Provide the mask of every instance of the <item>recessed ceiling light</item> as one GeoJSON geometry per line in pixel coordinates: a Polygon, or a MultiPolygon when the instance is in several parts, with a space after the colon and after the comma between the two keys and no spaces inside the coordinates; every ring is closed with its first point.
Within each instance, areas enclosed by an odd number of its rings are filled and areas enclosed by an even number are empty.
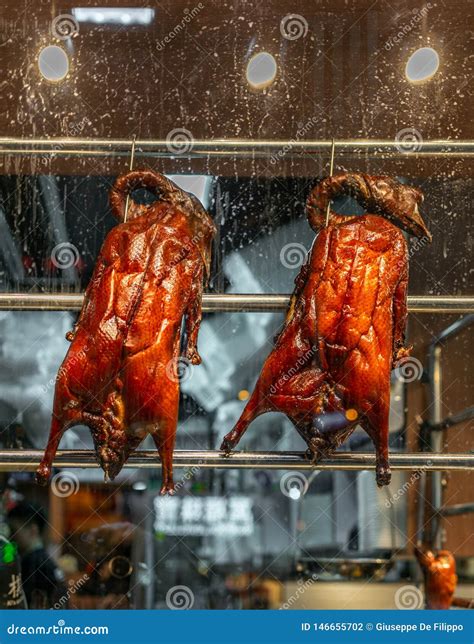
{"type": "Polygon", "coordinates": [[[47,80],[51,82],[59,82],[65,78],[69,70],[69,59],[66,52],[60,47],[56,45],[50,45],[43,48],[40,52],[38,58],[38,65],[41,75],[47,80]]]}
{"type": "Polygon", "coordinates": [[[272,84],[275,79],[277,71],[277,64],[274,56],[267,52],[260,52],[251,57],[247,65],[246,76],[248,82],[250,86],[256,89],[263,89],[272,84]]]}
{"type": "Polygon", "coordinates": [[[432,47],[424,47],[415,51],[408,60],[406,66],[405,73],[408,80],[413,83],[420,83],[428,80],[434,76],[438,69],[440,61],[438,53],[432,47]]]}

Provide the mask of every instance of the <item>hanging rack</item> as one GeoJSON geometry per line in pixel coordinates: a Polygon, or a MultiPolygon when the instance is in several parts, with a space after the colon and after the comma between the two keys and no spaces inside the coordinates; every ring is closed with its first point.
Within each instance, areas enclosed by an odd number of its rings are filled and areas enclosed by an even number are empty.
{"type": "MultiPolygon", "coordinates": [[[[203,294],[203,311],[207,313],[214,312],[272,312],[285,311],[288,307],[290,294],[211,294],[203,294]]],[[[75,311],[81,309],[84,297],[82,293],[6,293],[0,293],[0,310],[66,310],[75,311]]],[[[474,313],[474,296],[415,296],[408,296],[408,311],[414,313],[433,313],[437,314],[458,313],[474,313]]]]}
{"type": "MultiPolygon", "coordinates": [[[[260,140],[226,139],[200,140],[193,140],[193,148],[180,156],[181,158],[208,157],[244,157],[250,155],[254,158],[271,157],[283,148],[288,148],[288,153],[284,156],[315,154],[326,154],[333,144],[332,140],[260,140]]],[[[44,155],[49,153],[59,157],[76,156],[130,156],[130,139],[109,139],[51,138],[44,139],[36,138],[27,139],[10,137],[0,137],[0,153],[14,155],[44,155]]],[[[375,155],[389,154],[397,158],[414,156],[419,157],[463,157],[474,154],[474,140],[427,140],[418,142],[416,151],[403,151],[396,140],[339,139],[333,143],[338,156],[353,155],[365,155],[368,150],[375,155]]],[[[177,154],[170,152],[168,142],[164,139],[136,140],[137,156],[174,158],[177,154]]]]}
{"type": "MultiPolygon", "coordinates": [[[[366,470],[375,468],[375,457],[374,453],[339,452],[314,465],[308,460],[303,452],[234,452],[228,456],[217,450],[198,451],[188,450],[175,450],[173,462],[175,468],[261,469],[286,470],[366,470]]],[[[420,470],[437,471],[446,469],[457,470],[467,470],[474,467],[474,454],[395,453],[391,453],[390,458],[391,470],[420,470]]],[[[23,450],[0,450],[0,471],[35,471],[44,453],[40,450],[27,449],[23,450]]],[[[54,461],[55,467],[86,468],[97,468],[95,452],[87,450],[59,450],[54,461]]],[[[140,450],[131,455],[124,467],[131,468],[161,468],[157,451],[140,450]]]]}
{"type": "MultiPolygon", "coordinates": [[[[409,157],[464,157],[474,154],[474,141],[433,140],[419,142],[417,152],[404,152],[395,140],[312,140],[308,141],[280,140],[244,140],[216,139],[214,140],[194,140],[192,149],[180,157],[240,157],[265,158],[270,157],[283,148],[289,147],[289,156],[319,155],[331,150],[331,156],[365,155],[369,150],[374,156],[409,157]]],[[[237,452],[227,456],[218,451],[178,451],[174,455],[174,467],[286,469],[307,470],[362,470],[375,468],[375,456],[371,453],[353,453],[339,452],[314,466],[299,452],[276,453],[272,452],[237,452]]],[[[42,155],[49,154],[60,157],[77,156],[130,156],[130,139],[80,139],[70,138],[26,139],[5,137],[0,139],[0,153],[8,155],[42,155]]],[[[206,312],[245,312],[284,311],[288,306],[289,294],[204,294],[202,309],[206,312]]],[[[80,310],[84,294],[45,293],[0,293],[0,310],[80,310]]],[[[406,470],[440,471],[448,469],[466,470],[474,467],[474,454],[446,454],[427,452],[423,453],[391,453],[391,469],[406,470]]],[[[474,296],[415,296],[408,296],[408,308],[411,313],[474,313],[474,296]]],[[[42,458],[41,450],[2,450],[0,454],[0,471],[25,470],[34,471],[42,458]]],[[[175,156],[169,149],[167,141],[160,139],[139,140],[133,139],[133,157],[156,157],[171,158],[175,156]]],[[[68,450],[58,452],[55,463],[59,467],[79,467],[90,468],[98,466],[93,451],[68,450]]],[[[156,452],[140,451],[132,454],[125,467],[161,468],[156,452]]]]}

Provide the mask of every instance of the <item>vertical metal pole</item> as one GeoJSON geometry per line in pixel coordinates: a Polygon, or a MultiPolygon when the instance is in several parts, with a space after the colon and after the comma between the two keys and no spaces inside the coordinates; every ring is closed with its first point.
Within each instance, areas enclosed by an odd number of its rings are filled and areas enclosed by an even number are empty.
{"type": "MultiPolygon", "coordinates": [[[[439,344],[433,347],[430,359],[430,387],[431,407],[430,420],[433,425],[439,424],[442,420],[442,385],[441,358],[442,348],[439,344]]],[[[443,500],[442,487],[443,472],[437,471],[432,473],[432,505],[435,511],[441,510],[443,500]]],[[[437,514],[433,517],[432,528],[432,543],[434,548],[439,549],[442,547],[441,541],[440,518],[437,514]]],[[[432,451],[438,453],[442,452],[443,442],[443,432],[439,430],[431,432],[430,441],[432,451]]]]}

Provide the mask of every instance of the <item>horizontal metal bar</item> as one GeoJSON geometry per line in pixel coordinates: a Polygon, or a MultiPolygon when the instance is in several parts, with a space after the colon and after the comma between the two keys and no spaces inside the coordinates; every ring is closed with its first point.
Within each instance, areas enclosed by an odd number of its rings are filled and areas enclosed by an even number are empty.
{"type": "MultiPolygon", "coordinates": [[[[283,150],[285,156],[290,155],[326,154],[331,148],[332,140],[305,140],[301,139],[277,140],[216,139],[210,140],[190,139],[182,153],[170,148],[168,141],[163,139],[136,140],[136,156],[161,156],[173,158],[179,157],[232,156],[270,156],[283,150]]],[[[0,141],[0,152],[8,154],[33,154],[37,155],[52,154],[61,156],[82,155],[96,155],[101,156],[112,153],[129,156],[130,152],[131,139],[95,139],[67,138],[29,139],[2,137],[0,141]]],[[[345,154],[363,155],[368,151],[381,155],[388,153],[392,156],[426,155],[433,156],[464,156],[474,154],[474,140],[447,140],[417,141],[413,151],[404,149],[402,144],[395,140],[383,140],[347,139],[334,142],[336,153],[339,157],[345,154]]]]}
{"type": "Polygon", "coordinates": [[[320,557],[316,556],[313,558],[298,558],[298,563],[313,563],[317,565],[379,565],[386,565],[392,563],[398,558],[394,556],[390,558],[381,558],[359,557],[350,558],[342,557],[320,557]]]}
{"type": "Polygon", "coordinates": [[[441,507],[440,512],[441,516],[455,516],[462,515],[474,512],[474,503],[465,503],[463,504],[458,504],[449,506],[445,506],[441,507]]]}
{"type": "MultiPolygon", "coordinates": [[[[339,452],[315,465],[308,460],[303,452],[236,452],[226,457],[220,450],[198,451],[175,450],[173,460],[174,466],[178,468],[196,467],[226,469],[276,469],[299,470],[361,470],[372,469],[376,466],[374,453],[361,453],[339,452]]],[[[474,454],[458,454],[424,453],[391,453],[390,463],[392,470],[467,470],[474,467],[474,454]]],[[[43,454],[42,450],[0,450],[0,471],[31,471],[35,470],[43,454]]],[[[95,452],[86,450],[67,450],[58,452],[54,464],[58,467],[71,467],[92,468],[97,467],[95,452]]],[[[161,467],[157,451],[138,451],[131,455],[125,467],[154,468],[161,467]]]]}
{"type": "MultiPolygon", "coordinates": [[[[290,296],[285,294],[203,294],[203,312],[257,312],[282,311],[287,308],[290,296]]],[[[80,310],[83,300],[83,293],[72,294],[52,293],[35,294],[28,293],[0,293],[0,310],[80,310]]],[[[474,312],[474,296],[418,296],[408,296],[408,308],[411,313],[463,313],[474,312]]]]}

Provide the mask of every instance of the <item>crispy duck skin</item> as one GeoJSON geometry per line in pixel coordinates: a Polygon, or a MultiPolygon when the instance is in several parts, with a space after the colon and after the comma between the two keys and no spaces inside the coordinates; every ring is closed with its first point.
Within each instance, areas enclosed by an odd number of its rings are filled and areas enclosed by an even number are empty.
{"type": "Polygon", "coordinates": [[[399,226],[414,235],[432,239],[417,210],[423,196],[418,189],[403,185],[387,177],[345,173],[324,179],[313,190],[308,200],[307,211],[309,222],[317,236],[306,263],[298,274],[283,329],[264,365],[254,390],[236,425],[224,438],[221,449],[228,453],[235,447],[253,419],[264,412],[278,411],[286,414],[308,445],[308,454],[314,462],[334,452],[360,423],[374,443],[376,451],[376,477],[378,485],[387,485],[391,479],[388,458],[388,430],[391,369],[410,352],[403,344],[407,310],[406,299],[408,268],[407,244],[399,226]],[[344,216],[330,212],[329,225],[325,228],[326,208],[329,200],[339,195],[351,195],[373,215],[344,216]],[[322,429],[318,419],[326,421],[322,429]]]}
{"type": "Polygon", "coordinates": [[[456,568],[455,560],[451,552],[447,550],[441,550],[436,554],[429,550],[416,547],[415,554],[423,572],[424,580],[426,609],[449,609],[452,604],[457,581],[456,568]]]}
{"type": "Polygon", "coordinates": [[[195,365],[201,362],[197,349],[197,338],[200,324],[203,281],[209,277],[210,249],[215,229],[210,217],[195,197],[185,192],[162,175],[151,171],[134,171],[118,178],[110,193],[111,210],[121,223],[111,230],[102,246],[77,324],[67,337],[72,343],[57,375],[50,435],[45,453],[36,474],[37,481],[44,485],[49,478],[54,457],[64,431],[71,426],[81,424],[90,427],[98,460],[108,479],[112,479],[119,473],[131,452],[137,448],[147,433],[151,434],[162,461],[162,493],[173,490],[172,462],[178,414],[180,341],[182,319],[186,319],[186,346],[183,357],[195,365]],[[157,200],[149,206],[135,204],[130,195],[136,188],[145,188],[156,195],[157,200]],[[129,199],[128,217],[124,223],[127,195],[129,199]]]}

